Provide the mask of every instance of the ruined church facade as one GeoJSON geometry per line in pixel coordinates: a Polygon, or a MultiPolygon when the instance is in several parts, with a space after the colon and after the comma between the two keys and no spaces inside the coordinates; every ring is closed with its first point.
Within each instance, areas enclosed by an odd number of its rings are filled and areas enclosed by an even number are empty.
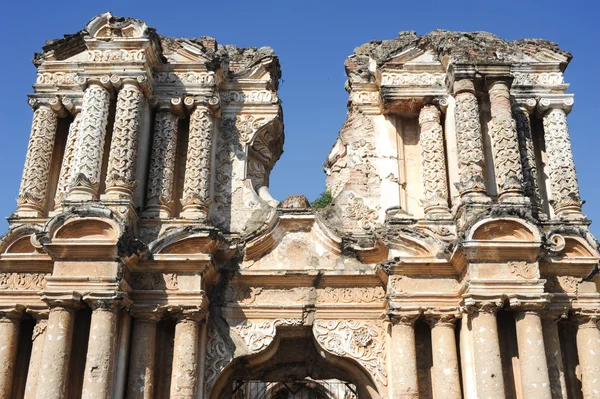
{"type": "Polygon", "coordinates": [[[0,238],[0,398],[156,398],[517,399],[600,399],[600,287],[598,246],[582,208],[567,119],[574,102],[562,75],[572,56],[549,41],[534,39],[506,41],[488,33],[435,31],[423,36],[402,31],[396,39],[365,43],[346,60],[348,116],[324,164],[330,204],[315,210],[302,195],[278,201],[269,194],[269,174],[284,150],[283,112],[277,92],[281,71],[273,49],[224,46],[211,37],[175,38],[163,37],[142,21],[105,14],[94,17],[82,31],[48,42],[34,58],[38,76],[29,97],[34,116],[16,210],[9,218],[9,230],[0,238]]]}

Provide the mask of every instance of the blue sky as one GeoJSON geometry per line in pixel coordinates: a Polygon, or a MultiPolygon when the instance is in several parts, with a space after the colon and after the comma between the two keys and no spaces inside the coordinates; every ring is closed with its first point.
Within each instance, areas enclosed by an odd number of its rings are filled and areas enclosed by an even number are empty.
{"type": "MultiPolygon", "coordinates": [[[[94,15],[108,11],[120,16],[129,16],[144,20],[161,34],[169,36],[192,37],[207,35],[215,37],[220,44],[234,44],[238,46],[272,46],[280,59],[284,77],[279,92],[283,104],[286,140],[283,155],[272,173],[271,190],[273,197],[282,200],[291,194],[305,194],[311,201],[324,190],[325,176],[321,166],[345,118],[347,94],[344,90],[344,60],[358,46],[371,40],[395,38],[399,31],[414,30],[420,35],[435,29],[470,31],[485,30],[510,40],[526,37],[543,38],[554,41],[575,56],[565,74],[570,93],[575,93],[575,107],[568,118],[582,195],[588,202],[583,209],[589,218],[599,222],[591,230],[600,234],[600,186],[596,161],[600,156],[600,138],[598,134],[599,100],[600,35],[597,30],[600,19],[600,5],[590,1],[445,1],[295,1],[124,1],[56,1],[9,1],[2,6],[3,22],[0,26],[0,73],[4,95],[0,96],[0,166],[3,188],[0,198],[0,215],[8,216],[15,208],[32,116],[26,96],[35,80],[35,70],[31,61],[34,52],[40,50],[45,40],[80,31],[94,15]]],[[[7,223],[1,220],[0,231],[6,231],[7,223]]]]}

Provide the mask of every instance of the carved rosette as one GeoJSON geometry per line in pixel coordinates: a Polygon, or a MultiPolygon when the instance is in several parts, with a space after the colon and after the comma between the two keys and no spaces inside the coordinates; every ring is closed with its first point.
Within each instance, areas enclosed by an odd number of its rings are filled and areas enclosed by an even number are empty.
{"type": "Polygon", "coordinates": [[[141,112],[141,107],[143,99],[143,93],[137,85],[129,83],[125,83],[119,92],[117,99],[117,104],[106,179],[106,193],[116,192],[126,194],[132,196],[137,183],[135,180],[141,112]]]}
{"type": "Polygon", "coordinates": [[[444,139],[442,127],[440,123],[440,112],[434,105],[427,105],[422,108],[419,117],[419,123],[421,128],[420,141],[422,157],[423,203],[425,215],[429,218],[443,217],[449,215],[446,163],[444,151],[444,139]]]}
{"type": "MultiPolygon", "coordinates": [[[[520,106],[515,106],[513,109],[513,115],[516,121],[520,157],[523,174],[523,186],[525,195],[529,197],[534,206],[539,207],[541,200],[537,175],[536,159],[532,133],[530,116],[527,108],[520,106]]],[[[531,106],[535,106],[535,100],[531,99],[531,106]]]]}
{"type": "Polygon", "coordinates": [[[152,212],[155,210],[164,210],[167,217],[171,216],[171,212],[173,203],[173,193],[178,131],[178,116],[167,110],[160,110],[156,113],[154,128],[154,133],[148,183],[148,211],[152,212]]]}
{"type": "Polygon", "coordinates": [[[31,132],[19,194],[17,201],[18,205],[18,211],[32,212],[36,216],[41,216],[44,212],[46,193],[49,177],[51,162],[58,122],[58,117],[55,111],[49,105],[43,104],[36,109],[34,113],[31,132]]]}
{"type": "Polygon", "coordinates": [[[516,124],[512,116],[511,109],[509,88],[506,81],[500,80],[493,82],[490,86],[489,91],[491,116],[492,116],[489,126],[493,145],[495,170],[499,188],[499,193],[501,199],[516,195],[518,196],[522,195],[523,189],[523,175],[519,150],[516,124]]]}
{"type": "Polygon", "coordinates": [[[351,193],[349,197],[350,202],[345,209],[345,216],[350,219],[356,221],[362,230],[370,231],[376,227],[379,217],[379,206],[375,209],[368,207],[363,198],[358,197],[351,193]]]}
{"type": "Polygon", "coordinates": [[[213,118],[209,111],[206,107],[199,106],[195,108],[190,117],[189,137],[183,195],[181,202],[183,206],[183,216],[189,216],[193,217],[206,216],[210,200],[210,182],[211,154],[213,130],[213,118]]]}
{"type": "Polygon", "coordinates": [[[462,198],[475,195],[475,196],[486,197],[486,187],[484,173],[485,162],[478,103],[475,93],[473,82],[466,80],[461,80],[454,83],[454,89],[456,102],[455,119],[457,138],[459,171],[460,181],[457,185],[462,198]]]}
{"type": "Polygon", "coordinates": [[[66,193],[68,192],[69,182],[72,176],[72,172],[76,148],[76,144],[81,118],[81,114],[80,112],[75,115],[74,121],[70,125],[62,163],[55,197],[55,209],[59,209],[66,193]]]}
{"type": "Polygon", "coordinates": [[[356,321],[333,320],[329,321],[315,321],[313,328],[313,333],[317,341],[326,351],[338,356],[343,357],[350,358],[356,361],[365,368],[379,385],[384,387],[388,385],[388,378],[386,360],[386,345],[385,330],[374,321],[356,321]]]}
{"type": "Polygon", "coordinates": [[[550,177],[552,192],[552,203],[554,210],[557,215],[573,212],[581,212],[582,200],[581,202],[579,189],[567,122],[567,117],[565,111],[561,109],[556,108],[548,111],[543,118],[544,136],[550,172],[550,177]]]}
{"type": "Polygon", "coordinates": [[[81,120],[77,140],[71,179],[69,186],[69,193],[84,193],[96,198],[99,185],[109,111],[110,97],[108,90],[99,84],[93,83],[85,90],[82,103],[81,120]]]}

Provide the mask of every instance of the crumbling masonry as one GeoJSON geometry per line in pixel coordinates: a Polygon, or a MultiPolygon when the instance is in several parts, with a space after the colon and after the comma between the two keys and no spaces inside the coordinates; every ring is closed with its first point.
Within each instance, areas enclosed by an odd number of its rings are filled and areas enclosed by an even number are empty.
{"type": "Polygon", "coordinates": [[[546,40],[505,41],[491,34],[435,31],[423,36],[403,31],[396,39],[365,43],[346,60],[349,115],[324,165],[333,202],[321,210],[312,210],[304,197],[291,197],[280,203],[269,195],[269,174],[283,150],[283,117],[277,91],[281,68],[272,50],[218,45],[214,38],[163,38],[142,21],[103,14],[92,19],[82,31],[48,43],[34,58],[38,77],[28,101],[35,111],[16,211],[9,217],[10,229],[0,240],[0,398],[276,398],[600,399],[600,289],[598,244],[583,213],[566,118],[574,102],[562,75],[572,56],[546,40]]]}

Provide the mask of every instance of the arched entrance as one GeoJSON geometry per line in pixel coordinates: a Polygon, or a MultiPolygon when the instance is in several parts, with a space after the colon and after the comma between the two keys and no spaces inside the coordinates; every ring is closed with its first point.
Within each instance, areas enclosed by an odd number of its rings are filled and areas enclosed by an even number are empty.
{"type": "Polygon", "coordinates": [[[210,398],[214,399],[227,397],[238,399],[381,399],[373,381],[366,371],[354,360],[333,355],[322,349],[313,337],[311,327],[306,326],[278,327],[276,337],[266,350],[258,354],[234,359],[221,375],[215,384],[210,398]]]}

